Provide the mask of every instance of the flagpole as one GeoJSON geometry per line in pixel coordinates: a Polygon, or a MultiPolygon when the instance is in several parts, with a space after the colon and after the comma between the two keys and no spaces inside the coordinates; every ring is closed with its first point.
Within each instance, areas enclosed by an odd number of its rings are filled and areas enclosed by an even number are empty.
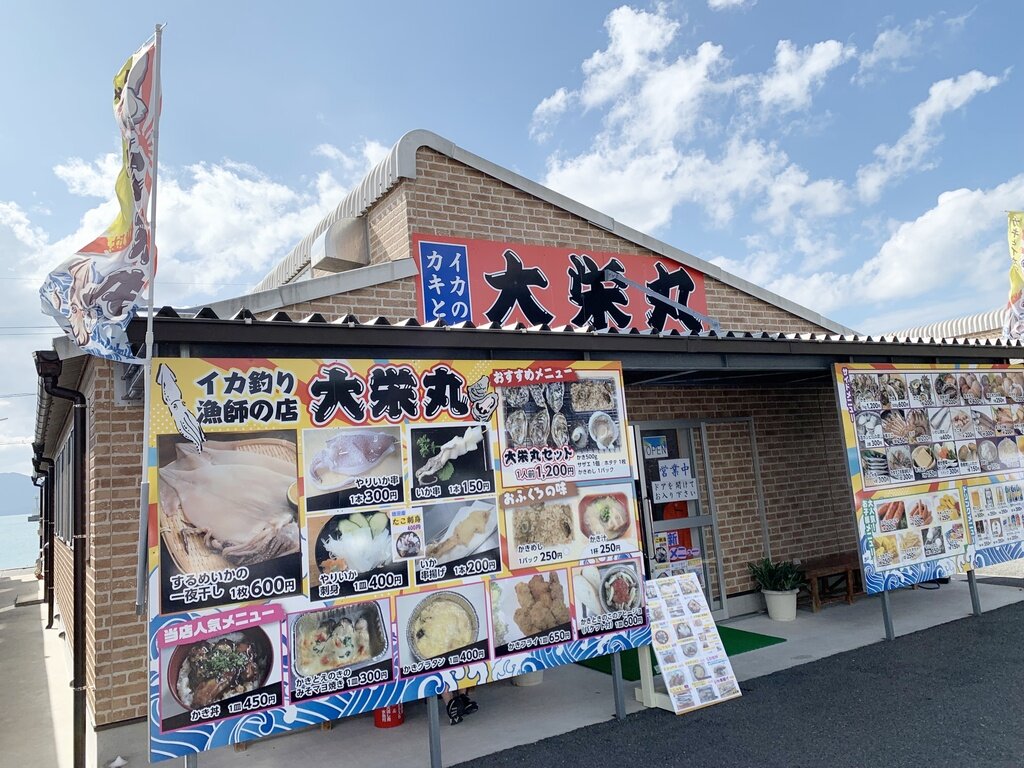
{"type": "Polygon", "coordinates": [[[149,498],[148,447],[150,429],[152,356],[154,343],[154,312],[153,308],[156,253],[157,193],[159,132],[162,107],[162,91],[160,78],[161,46],[162,30],[166,24],[157,24],[155,28],[154,63],[153,73],[157,112],[154,127],[151,178],[149,259],[147,265],[147,324],[145,337],[144,388],[144,405],[141,458],[141,474],[139,516],[139,530],[137,572],[136,614],[140,616],[145,612],[147,601],[149,498]]]}

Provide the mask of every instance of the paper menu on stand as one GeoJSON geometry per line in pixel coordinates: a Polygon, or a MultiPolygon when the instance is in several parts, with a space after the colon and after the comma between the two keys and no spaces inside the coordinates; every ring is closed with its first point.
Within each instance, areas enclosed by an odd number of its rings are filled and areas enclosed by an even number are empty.
{"type": "Polygon", "coordinates": [[[693,572],[645,582],[648,613],[653,646],[666,687],[676,715],[741,696],[739,686],[697,577],[693,572]]]}

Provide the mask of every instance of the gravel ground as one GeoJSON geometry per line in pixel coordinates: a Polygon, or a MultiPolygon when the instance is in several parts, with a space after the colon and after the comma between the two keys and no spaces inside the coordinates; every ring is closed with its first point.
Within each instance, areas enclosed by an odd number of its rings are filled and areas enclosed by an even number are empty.
{"type": "Polygon", "coordinates": [[[461,764],[462,768],[495,768],[556,765],[564,768],[621,765],[759,766],[784,768],[830,766],[1020,766],[1024,761],[1024,731],[1020,727],[1024,713],[1024,666],[1018,641],[1024,629],[1024,604],[1017,604],[982,615],[939,626],[743,683],[741,698],[680,717],[661,710],[645,710],[620,722],[610,721],[461,764]]]}

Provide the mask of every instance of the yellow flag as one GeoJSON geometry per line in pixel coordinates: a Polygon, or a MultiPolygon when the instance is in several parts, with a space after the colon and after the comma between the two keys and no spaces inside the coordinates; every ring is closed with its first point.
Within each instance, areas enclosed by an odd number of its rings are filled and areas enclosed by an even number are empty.
{"type": "Polygon", "coordinates": [[[1008,241],[1011,260],[1011,265],[1009,274],[1010,286],[1008,306],[1004,328],[1004,336],[1009,339],[1019,339],[1024,338],[1024,267],[1022,263],[1024,259],[1022,231],[1024,227],[1024,212],[1011,210],[1008,214],[1008,241]]]}

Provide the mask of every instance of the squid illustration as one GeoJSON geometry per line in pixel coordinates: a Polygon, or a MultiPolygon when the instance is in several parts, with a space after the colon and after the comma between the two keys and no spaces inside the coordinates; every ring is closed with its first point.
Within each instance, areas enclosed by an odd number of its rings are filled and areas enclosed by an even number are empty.
{"type": "Polygon", "coordinates": [[[172,370],[164,364],[160,364],[157,374],[157,383],[161,389],[162,400],[169,410],[179,433],[193,444],[198,452],[202,452],[202,447],[207,439],[198,420],[185,404],[183,400],[181,391],[176,381],[176,377],[172,370]]]}

